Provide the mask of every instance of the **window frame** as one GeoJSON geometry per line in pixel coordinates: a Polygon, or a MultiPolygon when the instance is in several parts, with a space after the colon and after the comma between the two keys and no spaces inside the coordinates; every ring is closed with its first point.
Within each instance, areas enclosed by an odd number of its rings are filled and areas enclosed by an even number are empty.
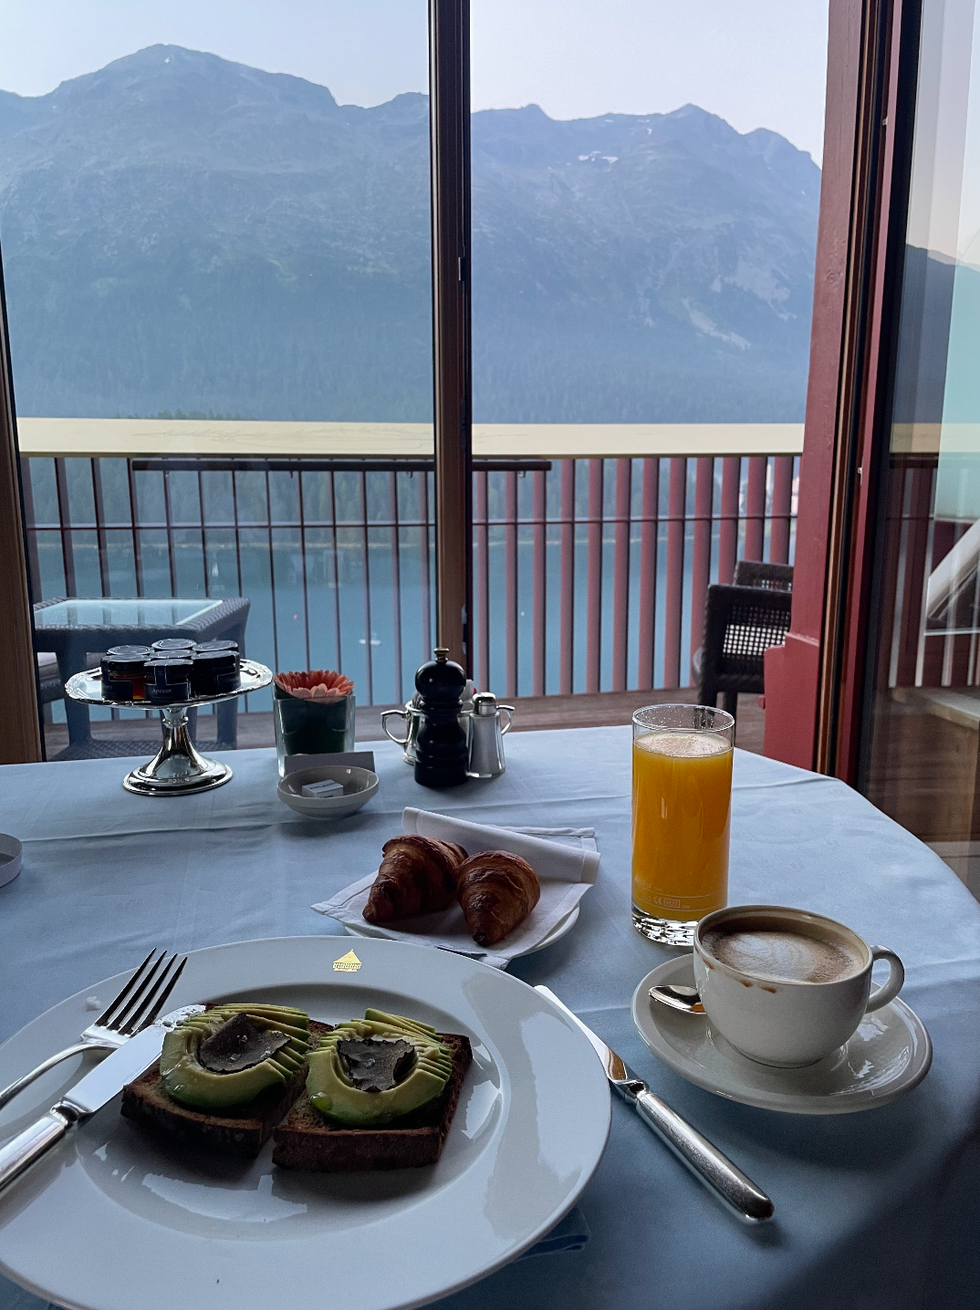
{"type": "Polygon", "coordinates": [[[882,460],[887,458],[892,374],[895,364],[917,75],[921,0],[830,0],[825,150],[818,235],[813,325],[800,487],[792,623],[784,645],[767,652],[765,754],[858,785],[862,742],[867,726],[868,648],[875,643],[875,604],[882,460]]]}

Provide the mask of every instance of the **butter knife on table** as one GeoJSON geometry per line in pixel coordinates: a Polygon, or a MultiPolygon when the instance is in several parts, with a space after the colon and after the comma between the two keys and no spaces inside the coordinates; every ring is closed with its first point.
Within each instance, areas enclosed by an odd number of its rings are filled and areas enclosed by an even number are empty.
{"type": "Polygon", "coordinates": [[[130,1082],[141,1075],[159,1058],[166,1032],[182,1017],[203,1010],[204,1006],[188,1006],[165,1017],[127,1040],[70,1089],[47,1113],[0,1148],[0,1192],[71,1131],[74,1126],[102,1108],[130,1082]]]}
{"type": "Polygon", "coordinates": [[[544,985],[534,988],[559,1008],[583,1032],[597,1052],[611,1086],[635,1109],[641,1118],[691,1171],[706,1186],[740,1219],[751,1224],[763,1223],[774,1216],[774,1206],[770,1198],[760,1189],[719,1150],[651,1091],[645,1082],[636,1076],[620,1057],[595,1034],[544,985]]]}

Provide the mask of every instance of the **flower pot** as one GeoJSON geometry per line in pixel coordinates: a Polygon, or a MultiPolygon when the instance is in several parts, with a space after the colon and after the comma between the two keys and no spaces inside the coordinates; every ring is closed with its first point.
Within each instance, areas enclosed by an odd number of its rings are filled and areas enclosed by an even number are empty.
{"type": "Polygon", "coordinates": [[[355,744],[355,713],[356,701],[354,693],[324,701],[294,697],[274,684],[274,720],[279,777],[284,776],[285,758],[294,755],[332,753],[353,751],[355,744]]]}

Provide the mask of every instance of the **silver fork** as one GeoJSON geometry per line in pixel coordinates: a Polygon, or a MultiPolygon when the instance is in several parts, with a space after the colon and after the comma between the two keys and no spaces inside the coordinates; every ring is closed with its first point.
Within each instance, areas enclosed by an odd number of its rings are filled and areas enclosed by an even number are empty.
{"type": "Polygon", "coordinates": [[[154,948],[97,1020],[82,1031],[78,1042],[50,1057],[0,1092],[0,1109],[40,1076],[71,1056],[94,1049],[113,1050],[124,1044],[126,1040],[154,1022],[171,993],[185,966],[187,957],[161,951],[159,956],[154,948]]]}

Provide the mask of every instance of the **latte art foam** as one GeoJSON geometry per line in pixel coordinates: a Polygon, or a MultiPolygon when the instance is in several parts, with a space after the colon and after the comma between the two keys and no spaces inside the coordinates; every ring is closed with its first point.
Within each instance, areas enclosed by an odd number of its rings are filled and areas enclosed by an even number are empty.
{"type": "Polygon", "coordinates": [[[742,927],[733,923],[705,932],[702,942],[708,953],[725,965],[752,976],[774,981],[825,983],[840,980],[859,972],[866,964],[862,955],[845,941],[830,937],[811,936],[789,931],[784,928],[742,927]]]}

